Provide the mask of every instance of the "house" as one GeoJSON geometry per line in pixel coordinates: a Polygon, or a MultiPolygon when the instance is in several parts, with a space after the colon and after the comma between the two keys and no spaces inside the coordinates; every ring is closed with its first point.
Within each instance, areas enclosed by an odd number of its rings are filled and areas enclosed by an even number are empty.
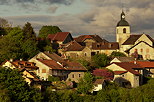
{"type": "MultiPolygon", "coordinates": [[[[144,67],[143,74],[143,76],[147,77],[151,77],[154,78],[154,62],[148,61],[136,61],[136,63],[143,67],[144,67]]],[[[133,63],[133,62],[132,61],[132,63],[133,63]]]]}
{"type": "Polygon", "coordinates": [[[52,54],[45,52],[41,52],[39,53],[31,59],[28,61],[36,63],[36,66],[40,67],[39,68],[38,72],[37,70],[37,75],[40,76],[41,79],[48,80],[48,76],[53,76],[61,78],[59,79],[62,80],[66,80],[78,82],[78,80],[84,76],[84,72],[86,72],[87,71],[85,67],[84,67],[80,64],[76,62],[70,61],[66,59],[61,58],[61,57],[54,53],[50,53],[52,54]]]}
{"type": "Polygon", "coordinates": [[[120,86],[127,87],[136,87],[142,84],[143,80],[143,69],[145,68],[135,62],[134,63],[128,62],[115,62],[106,67],[107,68],[113,71],[114,73],[114,81],[118,83],[119,83],[120,86]]]}
{"type": "Polygon", "coordinates": [[[26,61],[19,60],[13,61],[13,59],[9,59],[11,60],[8,60],[2,63],[3,68],[4,67],[8,67],[12,69],[16,69],[23,68],[31,72],[37,73],[35,72],[39,69],[37,68],[39,67],[35,66],[35,63],[26,61]]]}
{"type": "Polygon", "coordinates": [[[37,76],[35,73],[31,72],[30,72],[24,68],[18,68],[19,71],[22,72],[23,77],[28,84],[32,86],[38,84],[39,84],[39,88],[41,88],[40,85],[41,81],[37,76]]]}
{"type": "Polygon", "coordinates": [[[59,32],[55,34],[49,34],[47,37],[47,39],[51,41],[51,43],[58,43],[59,45],[67,43],[71,41],[73,41],[73,37],[72,37],[71,33],[67,32],[59,32]]]}
{"type": "Polygon", "coordinates": [[[92,93],[96,94],[94,93],[97,92],[101,90],[105,87],[107,83],[105,79],[96,79],[94,83],[94,87],[92,91],[92,93]]]}
{"type": "Polygon", "coordinates": [[[117,57],[113,58],[110,62],[110,63],[117,62],[130,62],[135,60],[134,57],[117,57]]]}

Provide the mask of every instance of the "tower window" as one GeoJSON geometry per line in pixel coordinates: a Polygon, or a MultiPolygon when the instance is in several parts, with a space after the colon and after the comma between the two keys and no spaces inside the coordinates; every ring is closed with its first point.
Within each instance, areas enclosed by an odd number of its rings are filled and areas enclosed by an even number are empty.
{"type": "Polygon", "coordinates": [[[126,28],[124,28],[123,31],[123,33],[126,33],[126,28]]]}

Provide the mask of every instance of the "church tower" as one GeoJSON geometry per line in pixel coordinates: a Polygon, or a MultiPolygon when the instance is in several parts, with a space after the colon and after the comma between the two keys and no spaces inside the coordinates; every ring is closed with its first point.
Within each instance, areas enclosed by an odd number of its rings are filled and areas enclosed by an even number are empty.
{"type": "Polygon", "coordinates": [[[121,16],[121,20],[118,22],[116,29],[116,41],[119,42],[120,48],[121,46],[130,36],[130,27],[129,23],[125,20],[125,14],[122,10],[121,16]]]}

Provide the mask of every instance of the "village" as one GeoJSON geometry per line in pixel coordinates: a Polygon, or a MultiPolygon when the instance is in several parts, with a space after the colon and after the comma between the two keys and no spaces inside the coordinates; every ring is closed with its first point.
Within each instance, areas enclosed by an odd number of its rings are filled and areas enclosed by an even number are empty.
{"type": "MultiPolygon", "coordinates": [[[[23,58],[15,58],[6,59],[1,63],[1,67],[8,69],[17,70],[21,73],[24,80],[28,85],[37,88],[41,91],[43,91],[52,86],[52,90],[53,92],[61,90],[78,90],[79,86],[81,82],[84,83],[85,76],[89,77],[91,76],[96,77],[89,81],[92,86],[88,89],[80,92],[82,94],[87,94],[87,93],[96,95],[100,91],[104,89],[109,83],[114,83],[120,87],[128,89],[133,89],[146,84],[149,79],[154,79],[154,39],[147,34],[131,34],[131,30],[130,25],[125,18],[126,14],[122,11],[120,16],[120,20],[116,26],[116,42],[110,42],[96,34],[88,35],[81,35],[74,38],[70,32],[57,32],[54,34],[47,34],[46,38],[42,38],[40,37],[36,38],[36,41],[41,42],[47,40],[53,48],[50,50],[46,50],[40,51],[30,58],[26,60],[23,58]]],[[[0,38],[1,39],[7,35],[5,35],[0,38]]],[[[86,84],[85,82],[85,87],[87,87],[86,84]]],[[[84,87],[84,84],[81,86],[84,87]]]]}

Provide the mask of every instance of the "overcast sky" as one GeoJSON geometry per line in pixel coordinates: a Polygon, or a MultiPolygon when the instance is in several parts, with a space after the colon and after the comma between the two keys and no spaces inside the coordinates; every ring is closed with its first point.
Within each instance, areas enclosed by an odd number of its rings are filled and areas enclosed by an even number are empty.
{"type": "Polygon", "coordinates": [[[129,23],[131,26],[131,30],[132,34],[142,34],[143,32],[150,35],[154,38],[154,0],[0,0],[0,11],[1,17],[7,19],[8,21],[13,23],[13,26],[18,26],[16,25],[23,26],[26,22],[30,22],[34,28],[36,32],[44,25],[52,25],[59,26],[62,31],[67,32],[71,32],[73,36],[81,35],[86,34],[97,34],[104,38],[108,40],[113,41],[115,40],[115,28],[117,24],[117,23],[120,19],[120,14],[122,10],[122,4],[124,10],[126,14],[126,19],[129,23]]]}

